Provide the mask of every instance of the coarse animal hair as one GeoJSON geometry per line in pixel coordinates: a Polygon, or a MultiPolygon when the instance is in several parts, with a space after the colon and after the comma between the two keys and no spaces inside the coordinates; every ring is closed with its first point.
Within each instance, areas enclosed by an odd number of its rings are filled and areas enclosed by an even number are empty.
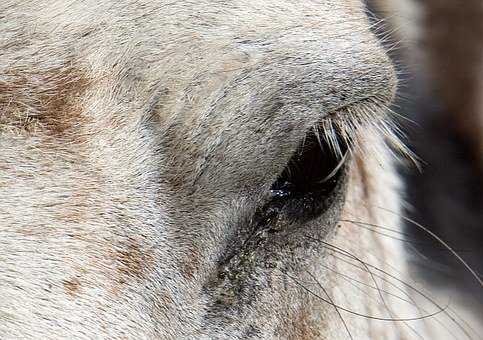
{"type": "Polygon", "coordinates": [[[0,339],[388,339],[477,337],[444,302],[437,302],[411,280],[401,239],[401,186],[393,166],[393,150],[405,151],[388,116],[398,81],[392,64],[374,33],[362,3],[358,0],[170,1],[165,0],[43,1],[4,0],[0,4],[0,339]],[[339,160],[325,179],[335,183],[317,205],[317,217],[307,206],[313,196],[296,201],[274,196],[273,186],[284,172],[297,171],[292,160],[312,133],[324,147],[321,153],[339,160]]]}

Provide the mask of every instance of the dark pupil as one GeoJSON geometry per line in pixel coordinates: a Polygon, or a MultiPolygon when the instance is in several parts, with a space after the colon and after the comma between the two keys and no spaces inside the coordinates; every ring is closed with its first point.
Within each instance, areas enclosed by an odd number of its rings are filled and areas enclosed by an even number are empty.
{"type": "Polygon", "coordinates": [[[340,164],[341,158],[337,156],[326,142],[318,139],[312,130],[306,138],[304,144],[300,146],[281,174],[271,187],[271,192],[274,197],[301,197],[309,194],[318,193],[318,195],[327,195],[331,193],[337,182],[337,174],[332,173],[340,164]],[[326,179],[332,174],[331,179],[326,179]]]}

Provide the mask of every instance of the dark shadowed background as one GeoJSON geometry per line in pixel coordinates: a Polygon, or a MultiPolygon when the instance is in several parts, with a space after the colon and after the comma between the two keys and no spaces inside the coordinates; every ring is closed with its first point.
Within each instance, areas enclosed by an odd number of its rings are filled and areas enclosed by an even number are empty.
{"type": "MultiPolygon", "coordinates": [[[[421,158],[421,170],[403,165],[401,170],[406,186],[406,198],[408,206],[405,212],[406,216],[422,224],[446,242],[481,276],[483,267],[483,0],[457,0],[411,0],[419,12],[398,10],[376,1],[370,1],[369,8],[374,20],[380,22],[375,29],[390,49],[400,74],[401,84],[398,98],[393,109],[407,118],[400,122],[407,134],[407,144],[421,158]]],[[[405,232],[409,234],[407,246],[413,256],[411,263],[418,275],[435,287],[454,292],[465,305],[483,318],[483,289],[479,283],[450,251],[411,223],[407,223],[405,232]]]]}

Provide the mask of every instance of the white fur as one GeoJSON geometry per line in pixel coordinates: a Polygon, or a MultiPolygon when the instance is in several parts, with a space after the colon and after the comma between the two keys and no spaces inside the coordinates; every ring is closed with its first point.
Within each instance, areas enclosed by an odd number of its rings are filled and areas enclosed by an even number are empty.
{"type": "MultiPolygon", "coordinates": [[[[337,257],[320,242],[307,242],[303,229],[292,230],[284,239],[275,235],[273,243],[286,241],[286,247],[266,246],[235,254],[239,267],[225,266],[237,275],[223,279],[217,278],[218,261],[238,238],[239,229],[248,224],[253,212],[310,127],[333,113],[347,112],[346,123],[356,118],[357,104],[376,99],[378,106],[388,105],[394,93],[395,78],[392,66],[371,32],[360,3],[354,0],[250,1],[40,1],[6,0],[0,4],[0,339],[247,339],[344,339],[349,337],[334,307],[320,300],[324,287],[336,304],[369,316],[414,318],[414,309],[388,298],[392,311],[388,312],[377,289],[364,287],[350,278],[372,284],[371,275],[337,257]]],[[[359,128],[359,145],[350,164],[350,178],[341,217],[399,229],[400,188],[381,134],[374,128],[359,128]]],[[[402,244],[344,221],[336,231],[329,220],[338,213],[331,211],[305,228],[378,268],[407,277],[402,244]]],[[[414,334],[404,322],[376,321],[341,312],[353,339],[414,339],[414,334]]],[[[393,294],[406,294],[406,286],[393,294]]]]}

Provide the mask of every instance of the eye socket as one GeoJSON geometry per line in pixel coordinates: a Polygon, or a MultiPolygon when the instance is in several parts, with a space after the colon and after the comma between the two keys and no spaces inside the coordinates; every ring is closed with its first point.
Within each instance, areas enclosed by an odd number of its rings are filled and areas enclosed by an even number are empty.
{"type": "Polygon", "coordinates": [[[344,156],[337,155],[333,148],[312,129],[301,144],[275,182],[271,185],[271,200],[265,205],[264,210],[273,213],[277,211],[293,222],[305,223],[318,217],[329,208],[332,197],[336,192],[344,173],[344,166],[348,153],[347,145],[337,135],[341,152],[344,156]]]}

